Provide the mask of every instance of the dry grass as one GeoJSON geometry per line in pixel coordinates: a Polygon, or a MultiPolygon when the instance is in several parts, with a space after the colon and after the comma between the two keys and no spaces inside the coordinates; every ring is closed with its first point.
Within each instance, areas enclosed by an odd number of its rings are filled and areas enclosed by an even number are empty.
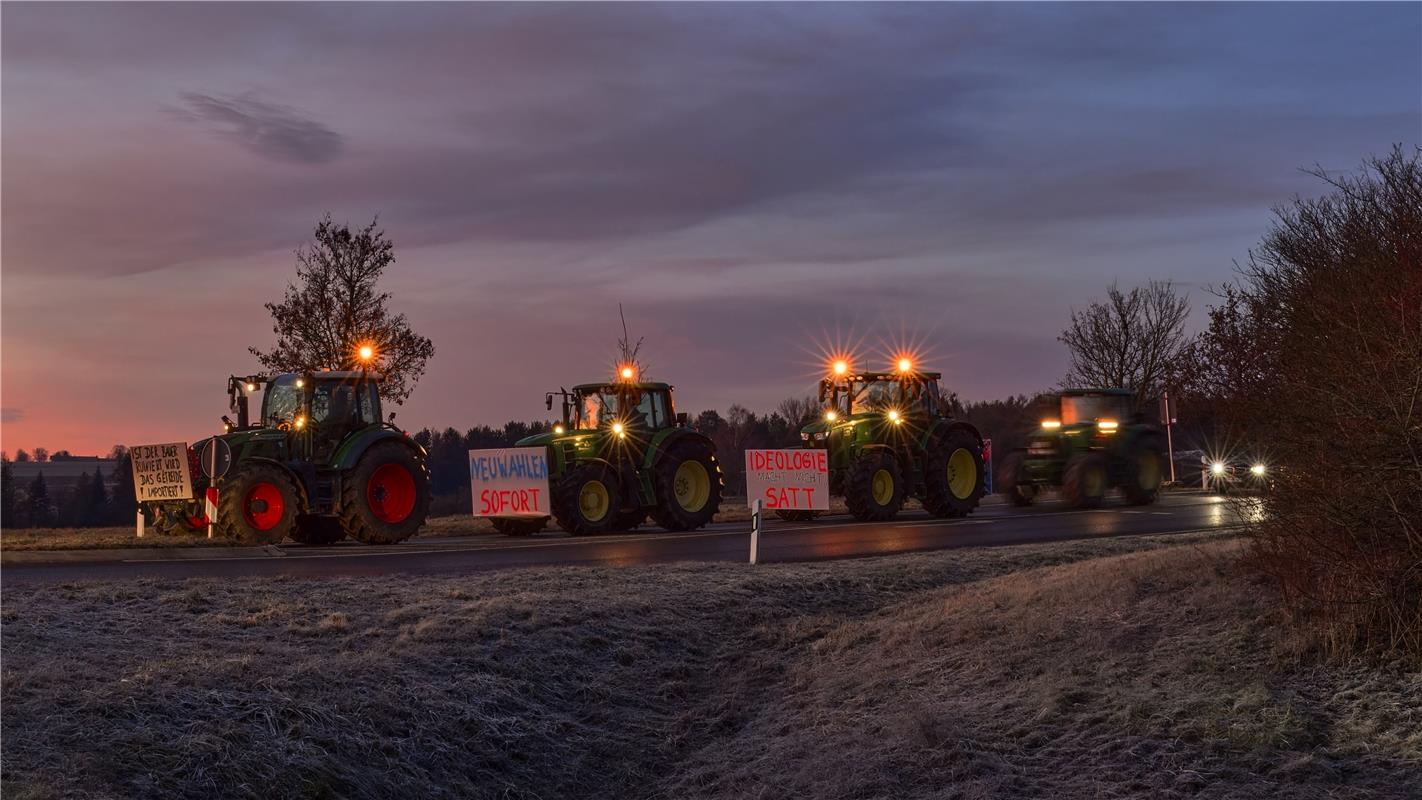
{"type": "Polygon", "coordinates": [[[281,797],[1143,797],[1400,797],[1422,783],[1422,677],[1415,671],[1305,665],[1280,650],[1268,592],[1230,567],[1235,543],[1215,537],[1177,536],[945,552],[817,564],[544,569],[457,576],[161,582],[70,585],[6,591],[3,610],[4,788],[6,796],[281,797]]]}
{"type": "Polygon", "coordinates": [[[143,538],[137,538],[135,527],[131,525],[124,527],[6,529],[0,532],[0,549],[7,551],[38,551],[135,547],[148,548],[153,547],[236,546],[236,542],[217,536],[210,540],[203,534],[167,536],[158,534],[150,527],[143,538]]]}
{"type": "MultiPolygon", "coordinates": [[[[136,538],[134,526],[93,528],[17,529],[0,531],[0,549],[7,551],[30,551],[144,547],[181,547],[236,546],[235,542],[219,537],[209,540],[202,534],[166,536],[158,535],[150,528],[143,539],[136,538]]],[[[464,514],[430,518],[415,538],[442,538],[494,534],[493,526],[488,520],[464,514]]],[[[715,518],[715,522],[749,522],[751,514],[743,498],[726,498],[722,505],[722,510],[715,518]]],[[[847,513],[842,502],[837,499],[832,504],[832,513],[847,513]]],[[[916,501],[910,501],[906,508],[916,508],[916,501]]],[[[649,522],[643,530],[656,529],[649,522]]],[[[549,530],[558,530],[556,524],[550,523],[549,530]]]]}

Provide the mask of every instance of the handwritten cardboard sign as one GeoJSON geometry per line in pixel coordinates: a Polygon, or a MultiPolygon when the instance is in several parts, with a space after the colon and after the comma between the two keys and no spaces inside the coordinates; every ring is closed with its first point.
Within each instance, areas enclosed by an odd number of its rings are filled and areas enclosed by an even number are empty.
{"type": "Polygon", "coordinates": [[[132,465],[135,491],[138,502],[192,499],[193,490],[188,457],[188,447],[186,443],[163,444],[135,446],[129,449],[132,465]]]}
{"type": "Polygon", "coordinates": [[[822,449],[746,450],[747,501],[752,505],[756,499],[762,500],[767,510],[829,510],[829,479],[827,451],[822,449]]]}
{"type": "Polygon", "coordinates": [[[546,452],[542,448],[518,447],[469,451],[473,515],[481,517],[543,517],[551,515],[549,472],[546,452]]]}

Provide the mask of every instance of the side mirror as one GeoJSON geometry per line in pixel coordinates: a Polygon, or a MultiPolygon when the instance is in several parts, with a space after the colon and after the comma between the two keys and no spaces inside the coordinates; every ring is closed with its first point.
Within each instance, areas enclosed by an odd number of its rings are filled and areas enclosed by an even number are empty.
{"type": "Polygon", "coordinates": [[[675,416],[675,420],[678,425],[684,426],[689,424],[689,416],[687,412],[678,412],[675,416]]]}
{"type": "Polygon", "coordinates": [[[823,380],[819,382],[818,391],[818,402],[823,403],[827,397],[828,382],[823,380]]]}
{"type": "Polygon", "coordinates": [[[545,398],[546,402],[546,406],[547,410],[551,411],[553,407],[553,397],[552,393],[548,393],[545,398]]]}
{"type": "Polygon", "coordinates": [[[393,425],[396,417],[396,412],[393,411],[389,413],[387,422],[393,425]]]}

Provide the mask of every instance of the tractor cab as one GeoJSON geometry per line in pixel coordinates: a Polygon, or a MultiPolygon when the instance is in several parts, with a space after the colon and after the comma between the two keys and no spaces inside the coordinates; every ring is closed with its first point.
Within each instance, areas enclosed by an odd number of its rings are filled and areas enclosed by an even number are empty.
{"type": "Polygon", "coordinates": [[[238,418],[235,424],[227,417],[222,418],[228,431],[281,431],[292,439],[291,454],[304,456],[318,462],[328,461],[347,437],[368,428],[382,426],[379,386],[383,379],[380,374],[367,371],[321,371],[310,373],[284,373],[269,378],[261,376],[233,377],[228,381],[231,406],[238,418]],[[249,406],[249,397],[261,391],[261,411],[253,420],[249,406]]]}
{"type": "Polygon", "coordinates": [[[1049,418],[1042,421],[1042,432],[1046,434],[1082,431],[1098,432],[1113,431],[1135,418],[1133,393],[1124,389],[1069,389],[1058,394],[1058,413],[1055,418],[1049,418]]]}

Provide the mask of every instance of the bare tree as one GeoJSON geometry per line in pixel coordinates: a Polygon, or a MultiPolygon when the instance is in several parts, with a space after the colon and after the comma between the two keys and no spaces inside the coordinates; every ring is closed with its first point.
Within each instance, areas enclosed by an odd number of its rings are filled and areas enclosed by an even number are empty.
{"type": "Polygon", "coordinates": [[[388,293],[377,291],[376,284],[386,268],[394,262],[393,245],[376,226],[376,221],[353,233],[345,224],[336,225],[328,214],[316,225],[313,243],[297,250],[297,281],[288,285],[282,301],[264,306],[272,314],[277,342],[271,350],[248,349],[268,371],[287,372],[326,369],[351,369],[359,366],[359,348],[369,344],[377,354],[379,370],[385,377],[381,395],[398,404],[407,399],[435,350],[431,340],[414,332],[403,314],[393,314],[387,309],[388,293]]]}
{"type": "Polygon", "coordinates": [[[639,361],[640,349],[644,340],[639,337],[635,343],[631,341],[628,330],[622,304],[618,303],[619,315],[622,326],[622,337],[618,340],[619,360],[619,367],[626,366],[631,367],[639,378],[643,372],[643,366],[639,361]]]}
{"type": "Polygon", "coordinates": [[[776,410],[789,424],[797,428],[807,423],[819,415],[820,405],[813,396],[787,398],[779,403],[776,410]]]}
{"type": "Polygon", "coordinates": [[[1106,302],[1094,302],[1084,311],[1072,311],[1070,324],[1058,338],[1070,348],[1071,367],[1063,383],[1070,386],[1124,387],[1134,390],[1138,406],[1157,395],[1164,386],[1187,344],[1184,328],[1190,309],[1188,299],[1169,282],[1152,282],[1124,293],[1113,283],[1108,289],[1106,302]]]}

